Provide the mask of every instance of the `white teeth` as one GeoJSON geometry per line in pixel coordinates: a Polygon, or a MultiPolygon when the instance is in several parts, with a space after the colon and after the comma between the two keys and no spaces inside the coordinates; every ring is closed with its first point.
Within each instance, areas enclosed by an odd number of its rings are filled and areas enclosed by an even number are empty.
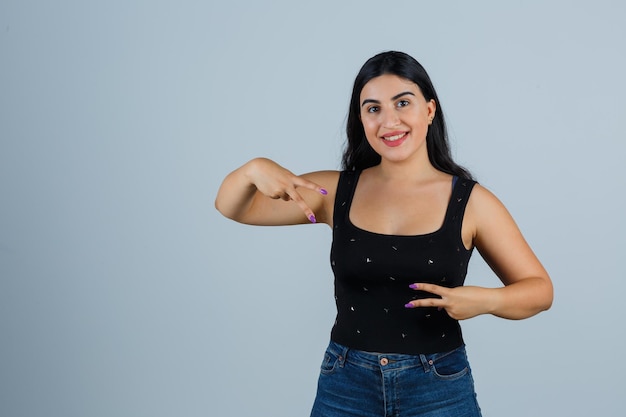
{"type": "Polygon", "coordinates": [[[390,141],[395,141],[405,136],[405,133],[403,133],[401,134],[384,138],[385,140],[390,141]]]}

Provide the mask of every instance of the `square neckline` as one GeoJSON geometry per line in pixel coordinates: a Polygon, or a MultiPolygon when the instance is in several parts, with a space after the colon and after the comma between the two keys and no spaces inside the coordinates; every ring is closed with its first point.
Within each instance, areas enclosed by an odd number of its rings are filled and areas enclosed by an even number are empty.
{"type": "Polygon", "coordinates": [[[454,194],[459,182],[459,176],[454,175],[452,179],[452,184],[450,196],[446,208],[443,223],[434,231],[422,234],[408,234],[404,235],[400,234],[388,234],[371,231],[360,227],[354,224],[350,218],[350,214],[353,200],[360,177],[363,170],[356,170],[353,180],[354,182],[351,187],[350,197],[346,203],[347,207],[345,209],[345,221],[348,226],[362,233],[383,237],[396,238],[421,238],[430,237],[444,231],[448,223],[448,219],[451,213],[454,194]]]}

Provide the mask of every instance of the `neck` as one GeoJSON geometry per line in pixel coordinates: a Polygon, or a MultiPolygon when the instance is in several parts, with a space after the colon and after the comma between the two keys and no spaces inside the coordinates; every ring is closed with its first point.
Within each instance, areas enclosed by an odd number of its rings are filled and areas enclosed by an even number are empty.
{"type": "Polygon", "coordinates": [[[433,167],[425,153],[421,157],[397,162],[382,159],[381,163],[373,168],[377,171],[377,175],[381,180],[390,181],[410,180],[419,182],[429,180],[442,174],[442,173],[433,167]]]}

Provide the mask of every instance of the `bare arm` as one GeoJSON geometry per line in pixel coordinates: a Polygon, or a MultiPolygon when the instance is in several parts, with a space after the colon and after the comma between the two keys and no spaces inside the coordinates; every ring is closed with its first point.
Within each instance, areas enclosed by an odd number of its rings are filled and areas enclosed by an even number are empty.
{"type": "Polygon", "coordinates": [[[322,171],[298,176],[267,158],[256,158],[230,173],[224,180],[218,191],[214,206],[225,216],[241,223],[257,225],[285,225],[321,222],[329,223],[332,217],[332,204],[338,176],[337,171],[322,171]]]}
{"type": "Polygon", "coordinates": [[[473,215],[476,220],[475,245],[483,257],[505,286],[501,288],[493,290],[494,295],[489,313],[505,318],[518,319],[529,317],[549,308],[553,300],[553,287],[550,277],[526,241],[512,217],[501,202],[491,193],[481,186],[477,186],[477,194],[472,209],[473,215]]]}
{"type": "Polygon", "coordinates": [[[439,295],[442,299],[432,298],[410,302],[406,307],[433,306],[445,308],[449,315],[456,319],[464,319],[483,314],[490,314],[509,319],[525,319],[551,307],[553,296],[553,287],[550,277],[527,243],[513,219],[502,203],[491,193],[480,185],[476,185],[469,200],[466,212],[466,218],[474,236],[473,243],[488,264],[504,284],[501,288],[464,287],[448,288],[430,284],[415,283],[413,288],[439,295]]]}

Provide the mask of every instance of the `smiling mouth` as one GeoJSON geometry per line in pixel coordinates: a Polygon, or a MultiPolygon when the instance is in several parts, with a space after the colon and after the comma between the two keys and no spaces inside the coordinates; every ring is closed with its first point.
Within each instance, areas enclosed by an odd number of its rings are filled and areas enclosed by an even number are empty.
{"type": "Polygon", "coordinates": [[[398,140],[404,137],[409,133],[405,132],[400,134],[381,138],[386,141],[393,142],[398,140]]]}

